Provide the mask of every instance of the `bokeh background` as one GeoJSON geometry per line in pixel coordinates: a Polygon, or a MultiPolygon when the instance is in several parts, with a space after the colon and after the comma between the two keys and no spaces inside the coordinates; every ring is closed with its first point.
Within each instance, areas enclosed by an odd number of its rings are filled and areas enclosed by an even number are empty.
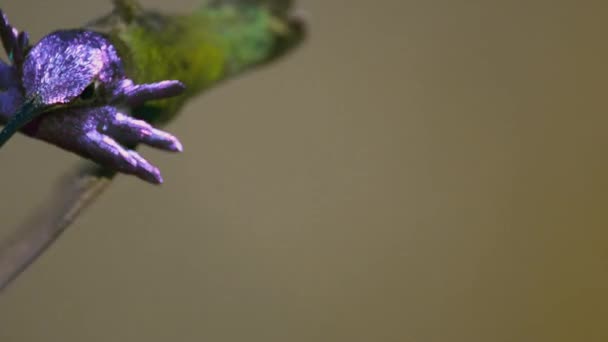
{"type": "MultiPolygon", "coordinates": [[[[157,188],[130,177],[121,177],[38,263],[0,296],[0,340],[4,342],[55,341],[380,341],[384,342],[425,341],[608,341],[608,185],[606,91],[608,51],[606,41],[608,4],[604,1],[492,1],[472,0],[340,1],[302,0],[299,5],[308,12],[312,36],[301,50],[280,62],[221,87],[190,103],[179,120],[169,127],[187,146],[184,155],[171,155],[147,149],[144,154],[163,168],[166,184],[157,188]]],[[[39,142],[19,137],[0,153],[1,235],[9,232],[44,198],[54,182],[78,158],[39,142]]],[[[111,9],[109,1],[56,0],[50,1],[18,0],[1,3],[12,22],[38,38],[56,28],[74,27],[111,9]]],[[[141,0],[147,6],[184,12],[196,7],[198,0],[141,0]]]]}

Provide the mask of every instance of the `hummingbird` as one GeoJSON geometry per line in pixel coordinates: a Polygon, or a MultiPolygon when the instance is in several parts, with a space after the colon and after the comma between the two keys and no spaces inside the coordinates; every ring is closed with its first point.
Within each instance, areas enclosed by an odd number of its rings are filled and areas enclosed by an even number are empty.
{"type": "Polygon", "coordinates": [[[0,61],[0,124],[5,124],[0,136],[0,148],[17,132],[73,152],[89,161],[64,177],[48,203],[10,237],[0,242],[0,292],[61,235],[65,230],[108,186],[118,173],[133,175],[150,183],[159,184],[163,181],[159,170],[136,152],[137,145],[144,144],[167,151],[180,152],[183,147],[176,137],[160,128],[178,116],[180,110],[187,101],[226,80],[275,61],[301,44],[307,34],[305,21],[291,0],[209,0],[191,14],[174,14],[145,9],[136,0],[114,0],[113,11],[78,28],[51,32],[33,46],[27,33],[12,26],[0,9],[0,38],[9,58],[9,63],[0,61]]]}
{"type": "Polygon", "coordinates": [[[37,44],[30,45],[28,34],[11,26],[4,14],[0,12],[0,35],[12,65],[0,63],[0,116],[6,124],[0,134],[0,148],[17,132],[55,145],[91,160],[109,171],[134,175],[150,183],[163,183],[160,171],[135,151],[137,145],[144,144],[171,152],[182,152],[183,146],[176,137],[157,128],[173,120],[187,100],[220,82],[278,58],[299,44],[305,36],[305,26],[301,18],[295,14],[291,0],[211,0],[192,14],[168,14],[145,9],[135,0],[115,0],[113,12],[86,24],[83,28],[59,30],[44,36],[37,44]]]}

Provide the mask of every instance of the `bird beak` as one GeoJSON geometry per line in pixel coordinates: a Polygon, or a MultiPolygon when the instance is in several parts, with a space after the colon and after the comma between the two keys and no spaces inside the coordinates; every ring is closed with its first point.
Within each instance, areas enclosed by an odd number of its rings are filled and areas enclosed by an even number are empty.
{"type": "Polygon", "coordinates": [[[41,105],[33,98],[25,101],[24,103],[8,121],[4,128],[0,132],[0,148],[18,131],[29,122],[36,117],[48,110],[47,106],[41,105]]]}

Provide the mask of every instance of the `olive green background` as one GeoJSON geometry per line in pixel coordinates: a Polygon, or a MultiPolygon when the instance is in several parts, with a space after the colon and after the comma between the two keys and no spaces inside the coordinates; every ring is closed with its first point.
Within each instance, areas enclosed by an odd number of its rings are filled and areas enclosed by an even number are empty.
{"type": "MultiPolygon", "coordinates": [[[[606,95],[608,50],[606,42],[608,4],[604,1],[493,1],[471,0],[342,1],[302,0],[299,5],[309,13],[311,37],[303,48],[275,65],[227,84],[190,103],[180,118],[168,128],[181,138],[187,150],[180,156],[144,149],[145,156],[162,167],[166,183],[156,188],[131,177],[122,177],[37,264],[0,296],[0,342],[43,341],[283,341],[379,341],[383,342],[470,341],[608,341],[608,184],[606,95]]],[[[39,142],[18,136],[0,152],[1,232],[7,233],[44,199],[54,180],[78,158],[39,142]]],[[[55,28],[76,26],[111,9],[108,1],[48,1],[18,0],[1,3],[13,24],[29,30],[35,39],[55,28]]],[[[188,11],[198,0],[148,1],[143,3],[160,8],[188,11]]]]}

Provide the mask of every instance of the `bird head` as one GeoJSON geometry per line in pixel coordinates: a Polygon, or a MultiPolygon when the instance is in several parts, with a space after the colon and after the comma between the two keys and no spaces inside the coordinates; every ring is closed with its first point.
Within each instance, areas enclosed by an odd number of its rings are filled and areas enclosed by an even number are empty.
{"type": "Polygon", "coordinates": [[[106,102],[112,93],[112,87],[117,85],[123,78],[122,64],[112,44],[102,35],[95,32],[80,30],[65,30],[51,33],[38,42],[26,55],[22,65],[22,84],[25,100],[0,133],[0,147],[4,144],[11,136],[34,118],[50,111],[62,108],[89,106],[106,102]]]}

